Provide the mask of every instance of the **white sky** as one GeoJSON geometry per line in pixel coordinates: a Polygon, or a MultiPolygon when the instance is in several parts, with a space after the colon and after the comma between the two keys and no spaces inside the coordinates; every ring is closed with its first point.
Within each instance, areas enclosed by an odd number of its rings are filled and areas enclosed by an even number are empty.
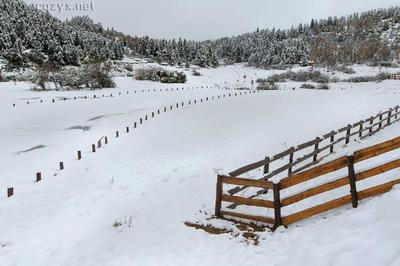
{"type": "Polygon", "coordinates": [[[146,35],[158,38],[184,38],[197,40],[212,39],[227,36],[231,36],[246,32],[253,31],[257,28],[288,28],[292,25],[297,25],[301,22],[308,23],[313,18],[325,18],[329,16],[335,16],[348,15],[354,12],[400,5],[400,0],[260,0],[66,0],[26,0],[24,2],[45,5],[54,4],[54,9],[50,13],[61,18],[87,14],[96,21],[100,22],[106,27],[112,27],[127,34],[142,36],[146,35]],[[89,5],[86,12],[65,11],[65,3],[74,8],[76,4],[87,4],[93,6],[93,10],[89,5]]]}

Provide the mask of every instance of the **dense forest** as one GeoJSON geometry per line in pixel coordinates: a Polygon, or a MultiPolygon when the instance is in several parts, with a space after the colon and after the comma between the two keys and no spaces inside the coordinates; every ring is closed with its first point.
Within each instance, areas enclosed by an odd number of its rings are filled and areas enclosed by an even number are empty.
{"type": "Polygon", "coordinates": [[[126,43],[135,54],[151,57],[157,60],[172,63],[190,62],[195,64],[213,66],[219,61],[227,64],[246,62],[253,66],[262,67],[268,67],[272,65],[278,65],[297,64],[312,61],[318,64],[331,65],[340,64],[367,63],[377,64],[384,61],[398,60],[400,51],[400,6],[387,9],[382,9],[365,12],[360,14],[356,13],[347,17],[331,17],[319,20],[314,19],[308,24],[300,24],[287,30],[266,29],[244,34],[238,36],[197,43],[183,40],[157,40],[146,38],[128,37],[126,43]]]}
{"type": "Polygon", "coordinates": [[[205,67],[213,67],[223,63],[247,63],[252,66],[265,67],[276,65],[303,64],[311,61],[323,65],[366,63],[378,64],[383,62],[399,60],[400,50],[400,7],[370,11],[345,17],[331,17],[319,20],[314,19],[308,24],[301,24],[288,30],[263,29],[241,35],[200,42],[181,39],[175,40],[156,39],[126,35],[111,29],[104,29],[101,24],[96,24],[88,17],[77,17],[63,22],[18,0],[0,0],[0,57],[5,59],[14,66],[19,67],[33,63],[40,65],[44,62],[50,62],[59,65],[79,65],[97,61],[105,61],[111,59],[121,59],[126,53],[171,64],[193,64],[205,67]]]}
{"type": "Polygon", "coordinates": [[[11,66],[18,67],[23,67],[32,62],[40,65],[44,62],[48,61],[58,65],[78,65],[95,61],[104,61],[108,59],[121,59],[126,51],[122,42],[116,39],[109,38],[100,33],[94,32],[103,28],[100,26],[92,29],[88,29],[78,24],[82,19],[78,18],[69,22],[63,22],[44,12],[27,5],[23,2],[19,0],[0,0],[0,56],[9,62],[11,66]]]}

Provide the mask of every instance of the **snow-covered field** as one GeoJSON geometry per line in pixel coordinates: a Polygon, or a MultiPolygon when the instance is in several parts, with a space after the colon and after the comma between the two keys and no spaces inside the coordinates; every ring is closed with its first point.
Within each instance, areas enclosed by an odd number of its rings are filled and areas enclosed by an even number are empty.
{"type": "MultiPolygon", "coordinates": [[[[257,233],[261,240],[258,246],[250,245],[240,236],[229,234],[213,235],[185,226],[184,221],[204,221],[211,216],[214,208],[216,173],[225,173],[269,155],[397,105],[400,101],[399,82],[391,81],[358,84],[334,83],[329,90],[298,90],[300,84],[292,82],[282,84],[282,90],[239,96],[184,106],[152,118],[133,131],[133,123],[145,115],[176,103],[229,93],[217,88],[251,86],[251,80],[267,76],[272,72],[235,65],[213,69],[201,69],[202,77],[190,77],[188,83],[183,86],[134,81],[129,78],[117,78],[118,89],[93,92],[32,92],[25,83],[0,83],[0,265],[276,265],[400,265],[399,188],[380,197],[362,202],[357,210],[347,207],[301,222],[286,229],[280,228],[276,233],[264,232],[257,233]],[[92,96],[119,92],[125,95],[113,97],[50,102],[56,97],[92,96]],[[90,153],[91,146],[103,136],[109,136],[109,143],[95,153],[90,153]],[[167,88],[203,86],[212,85],[216,87],[174,91],[158,90],[167,88]],[[8,186],[15,186],[15,197],[6,198],[5,193],[8,186]],[[156,89],[156,92],[133,94],[133,90],[156,89]],[[43,172],[43,181],[34,183],[37,171],[43,172]],[[82,150],[84,158],[80,161],[76,160],[76,150],[82,150]],[[25,100],[40,97],[44,103],[39,103],[38,98],[28,105],[25,100]],[[65,162],[65,170],[58,171],[59,161],[65,162]],[[126,125],[131,127],[131,133],[124,133],[126,125]],[[115,130],[120,130],[120,138],[115,138],[115,130]]],[[[366,140],[352,143],[331,158],[399,135],[400,122],[366,140]]],[[[230,222],[212,220],[213,224],[221,227],[234,228],[230,222]]],[[[370,74],[380,70],[364,69],[370,74]]]]}

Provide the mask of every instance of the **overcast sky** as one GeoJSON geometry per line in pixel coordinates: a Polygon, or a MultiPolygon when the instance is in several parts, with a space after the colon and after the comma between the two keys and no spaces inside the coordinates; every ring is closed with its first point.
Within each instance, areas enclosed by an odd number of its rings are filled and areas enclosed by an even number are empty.
{"type": "Polygon", "coordinates": [[[88,15],[96,21],[100,22],[106,27],[113,27],[122,32],[140,36],[146,35],[158,38],[184,38],[198,40],[212,39],[225,36],[231,36],[246,32],[253,31],[257,28],[288,28],[292,25],[297,25],[301,22],[308,23],[313,18],[325,18],[329,16],[337,16],[348,15],[354,12],[400,5],[400,0],[272,0],[66,0],[24,0],[28,3],[38,4],[40,9],[52,3],[54,8],[50,12],[56,16],[64,19],[68,17],[79,15],[88,15]],[[76,4],[88,4],[82,12],[66,10],[66,3],[69,9],[75,9],[76,4]]]}

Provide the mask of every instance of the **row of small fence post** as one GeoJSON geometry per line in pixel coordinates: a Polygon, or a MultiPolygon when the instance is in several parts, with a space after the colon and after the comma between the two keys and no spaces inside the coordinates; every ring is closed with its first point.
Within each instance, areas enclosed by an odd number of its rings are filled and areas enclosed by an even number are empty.
{"type": "MultiPolygon", "coordinates": [[[[86,95],[84,96],[78,96],[80,97],[75,96],[74,95],[73,100],[77,100],[78,98],[89,99],[95,99],[100,98],[96,96],[98,95],[93,95],[93,97],[91,97],[86,95]]],[[[209,88],[209,86],[198,86],[196,87],[197,89],[200,88],[209,88]]],[[[62,101],[65,101],[70,98],[64,97],[62,97],[62,101]]],[[[107,97],[111,97],[110,98],[114,97],[113,93],[109,93],[111,94],[107,97]]],[[[51,98],[51,102],[54,103],[57,101],[53,98],[52,100],[51,98]]],[[[27,106],[28,105],[31,103],[28,99],[26,102],[27,106]]],[[[102,93],[102,98],[104,98],[108,96],[102,93]]],[[[15,107],[16,107],[16,103],[13,103],[12,106],[15,107]]],[[[169,89],[169,88],[165,88],[165,91],[169,91],[169,89]]],[[[136,94],[138,90],[134,90],[134,94],[136,94]]],[[[43,103],[43,99],[40,99],[40,103],[43,103]]],[[[142,93],[144,93],[146,90],[142,89],[142,93]]],[[[151,92],[151,90],[149,89],[147,89],[147,92],[151,92]]],[[[171,89],[170,91],[174,91],[174,88],[170,88],[171,89]]],[[[176,87],[176,91],[178,91],[181,89],[177,88],[176,87]]],[[[118,95],[122,95],[122,92],[119,92],[118,95]]],[[[183,86],[181,90],[184,90],[185,88],[183,86]]],[[[192,86],[191,89],[195,89],[196,88],[192,86]]],[[[126,91],[126,94],[129,94],[129,91],[126,91]]],[[[191,87],[185,87],[189,90],[190,88],[191,87]]],[[[154,89],[153,92],[155,92],[158,90],[154,89]]],[[[160,89],[160,91],[161,93],[163,89],[160,89]]]]}
{"type": "MultiPolygon", "coordinates": [[[[222,95],[212,96],[211,99],[214,100],[216,96],[218,99],[227,97],[242,95],[242,92],[238,93],[236,91],[233,95],[233,93],[224,94],[221,96],[222,95]]],[[[108,141],[108,140],[107,136],[103,136],[97,143],[97,149],[101,148],[102,144],[102,142],[103,138],[106,145],[108,141]]],[[[11,188],[7,188],[7,197],[10,197],[14,195],[14,187],[9,187],[11,188]]],[[[36,182],[40,182],[42,180],[42,176],[41,172],[37,172],[39,173],[36,173],[36,182]]],[[[139,119],[139,124],[143,124],[144,121],[148,121],[148,115],[145,115],[144,120],[143,122],[143,117],[139,119]]],[[[81,151],[77,151],[77,160],[81,160],[82,158],[82,153],[81,151]]],[[[96,153],[96,145],[92,143],[91,148],[92,153],[96,153]]],[[[65,169],[64,168],[64,162],[60,162],[59,167],[60,171],[65,169]]],[[[204,101],[209,101],[209,97],[205,97],[204,100],[202,97],[200,100],[201,104],[204,101]]],[[[126,128],[126,133],[130,133],[130,129],[128,125],[126,128]]],[[[155,112],[151,112],[151,117],[154,118],[155,116],[155,112]]],[[[115,135],[117,139],[119,136],[119,131],[118,132],[117,130],[115,135]]],[[[156,114],[160,115],[161,113],[160,109],[158,109],[156,114]]],[[[192,100],[188,100],[188,105],[192,104],[192,100]]],[[[134,122],[134,128],[137,128],[137,122],[134,122]]],[[[175,108],[179,108],[180,104],[178,103],[177,103],[175,108]]],[[[167,107],[164,107],[164,113],[167,112],[167,107]]],[[[170,110],[172,110],[174,105],[170,105],[170,110]]],[[[197,102],[196,98],[193,102],[195,105],[197,102]]],[[[181,102],[181,106],[183,107],[185,102],[181,102]]],[[[248,93],[254,93],[257,91],[252,91],[248,93]]],[[[247,91],[245,91],[244,94],[247,94],[247,91]]]]}

